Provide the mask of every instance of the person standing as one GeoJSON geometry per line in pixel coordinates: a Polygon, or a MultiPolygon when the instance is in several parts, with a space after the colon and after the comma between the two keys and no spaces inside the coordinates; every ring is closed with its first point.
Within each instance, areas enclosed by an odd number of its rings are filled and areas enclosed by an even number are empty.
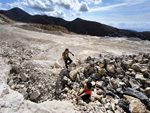
{"type": "Polygon", "coordinates": [[[70,57],[69,58],[69,53],[72,54],[73,57],[74,55],[72,52],[71,53],[67,47],[64,52],[62,54],[62,59],[64,60],[66,68],[68,68],[68,65],[72,63],[72,61],[70,57]]]}

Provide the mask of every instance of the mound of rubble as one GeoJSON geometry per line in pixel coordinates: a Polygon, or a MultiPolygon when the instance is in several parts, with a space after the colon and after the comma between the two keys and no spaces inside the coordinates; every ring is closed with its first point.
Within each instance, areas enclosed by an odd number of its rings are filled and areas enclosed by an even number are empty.
{"type": "Polygon", "coordinates": [[[149,113],[150,107],[150,53],[140,53],[137,55],[107,56],[107,55],[104,56],[100,54],[99,58],[91,58],[90,56],[84,61],[79,60],[71,64],[69,69],[63,69],[56,62],[55,66],[51,66],[48,61],[28,60],[23,62],[17,66],[13,66],[8,78],[7,82],[12,89],[17,91],[23,94],[24,98],[36,102],[40,103],[49,100],[55,100],[53,99],[62,100],[71,100],[77,110],[84,112],[98,112],[105,113],[103,112],[114,113],[120,113],[125,112],[130,113],[149,113]],[[87,81],[90,81],[92,84],[92,88],[93,92],[92,93],[91,102],[88,104],[81,100],[77,103],[75,98],[77,94],[87,81]]]}
{"type": "Polygon", "coordinates": [[[91,99],[91,103],[87,104],[81,100],[80,100],[78,104],[81,105],[80,108],[82,111],[89,112],[91,111],[113,113],[120,113],[125,112],[130,113],[149,113],[150,107],[150,53],[140,53],[137,55],[133,55],[111,56],[106,56],[100,55],[100,57],[98,58],[91,58],[90,56],[85,60],[86,61],[71,68],[70,70],[66,69],[62,70],[60,74],[61,80],[58,85],[60,86],[58,88],[55,93],[59,95],[58,99],[69,99],[73,100],[74,105],[77,101],[72,99],[74,99],[77,94],[87,81],[90,81],[92,84],[92,90],[93,90],[91,99]],[[94,108],[89,105],[93,105],[94,103],[94,108]]]}

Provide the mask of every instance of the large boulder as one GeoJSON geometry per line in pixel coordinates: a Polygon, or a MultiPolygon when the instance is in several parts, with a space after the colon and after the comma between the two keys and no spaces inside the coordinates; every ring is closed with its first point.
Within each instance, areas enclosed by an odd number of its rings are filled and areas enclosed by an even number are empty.
{"type": "Polygon", "coordinates": [[[129,105],[129,111],[132,113],[146,113],[147,112],[146,107],[143,103],[142,104],[140,100],[132,100],[130,104],[129,105]]]}
{"type": "Polygon", "coordinates": [[[64,76],[69,76],[70,71],[68,69],[65,69],[61,70],[60,74],[59,74],[62,79],[64,76]]]}
{"type": "Polygon", "coordinates": [[[75,81],[77,77],[77,72],[78,71],[74,70],[70,72],[69,77],[72,81],[75,81]]]}
{"type": "Polygon", "coordinates": [[[128,70],[129,66],[129,65],[126,61],[122,61],[121,64],[121,66],[124,70],[128,70]]]}
{"type": "Polygon", "coordinates": [[[141,67],[140,67],[139,63],[135,63],[130,67],[133,69],[139,72],[141,71],[141,67]]]}
{"type": "Polygon", "coordinates": [[[106,69],[107,71],[111,73],[115,73],[115,66],[112,64],[107,64],[106,69]]]}
{"type": "Polygon", "coordinates": [[[150,108],[150,102],[148,97],[143,93],[137,90],[130,88],[126,88],[123,93],[124,94],[132,96],[137,98],[141,100],[141,102],[145,104],[149,110],[150,108]]]}
{"type": "Polygon", "coordinates": [[[99,73],[93,73],[92,75],[91,73],[91,78],[94,80],[100,80],[101,77],[99,73]]]}

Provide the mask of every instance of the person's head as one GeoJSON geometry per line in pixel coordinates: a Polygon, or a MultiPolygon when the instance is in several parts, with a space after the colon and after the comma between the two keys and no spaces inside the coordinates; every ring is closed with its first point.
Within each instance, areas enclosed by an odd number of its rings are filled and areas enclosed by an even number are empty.
{"type": "Polygon", "coordinates": [[[67,47],[65,50],[66,53],[70,51],[69,50],[67,47]]]}
{"type": "Polygon", "coordinates": [[[88,89],[91,89],[92,87],[92,86],[91,82],[87,82],[86,84],[88,89]]]}

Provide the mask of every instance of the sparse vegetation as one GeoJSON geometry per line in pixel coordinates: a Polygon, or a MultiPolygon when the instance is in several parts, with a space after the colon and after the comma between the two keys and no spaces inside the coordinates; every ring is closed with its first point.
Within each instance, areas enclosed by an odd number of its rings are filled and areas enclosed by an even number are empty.
{"type": "Polygon", "coordinates": [[[33,27],[38,28],[49,31],[59,31],[67,34],[71,34],[70,33],[66,28],[59,26],[53,25],[49,25],[35,24],[26,24],[28,25],[23,25],[23,27],[33,27]]]}
{"type": "Polygon", "coordinates": [[[2,14],[0,14],[0,18],[2,18],[4,22],[9,23],[13,23],[15,22],[2,14]]]}

